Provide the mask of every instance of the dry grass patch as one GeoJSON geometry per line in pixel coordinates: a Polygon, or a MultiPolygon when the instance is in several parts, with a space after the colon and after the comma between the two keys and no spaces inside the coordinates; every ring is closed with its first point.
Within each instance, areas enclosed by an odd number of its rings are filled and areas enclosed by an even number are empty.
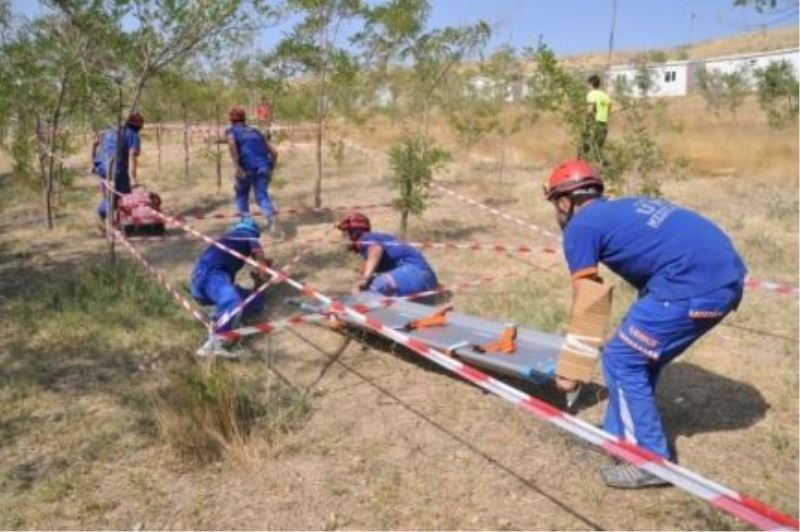
{"type": "Polygon", "coordinates": [[[253,384],[236,377],[222,362],[209,365],[198,365],[171,372],[166,385],[161,387],[154,399],[155,415],[161,440],[174,449],[185,462],[192,464],[205,464],[226,458],[235,464],[257,468],[262,462],[258,447],[250,444],[253,431],[257,428],[260,439],[269,444],[279,435],[300,427],[310,413],[310,404],[306,396],[279,384],[268,390],[266,395],[253,384]]]}

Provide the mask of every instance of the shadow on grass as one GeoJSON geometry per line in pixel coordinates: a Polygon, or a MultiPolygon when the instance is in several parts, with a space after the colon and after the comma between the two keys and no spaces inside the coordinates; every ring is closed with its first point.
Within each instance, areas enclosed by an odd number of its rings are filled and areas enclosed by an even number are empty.
{"type": "MultiPolygon", "coordinates": [[[[9,332],[3,339],[3,348],[0,352],[0,386],[8,396],[24,402],[25,397],[42,393],[53,394],[69,402],[83,396],[109,395],[141,414],[141,402],[131,395],[141,380],[141,364],[151,357],[178,360],[187,357],[186,340],[202,337],[203,331],[195,327],[186,313],[136,265],[118,258],[115,266],[111,266],[105,256],[98,255],[87,258],[84,264],[49,262],[46,267],[20,263],[3,270],[0,279],[2,302],[0,317],[9,332]]],[[[10,431],[7,419],[2,426],[3,440],[17,432],[10,431]]],[[[7,261],[6,249],[0,249],[0,263],[7,261]]]]}
{"type": "Polygon", "coordinates": [[[690,436],[701,433],[727,431],[742,429],[753,425],[765,416],[770,406],[759,390],[748,384],[736,381],[693,364],[679,361],[666,367],[659,385],[659,392],[662,415],[669,434],[674,438],[678,436],[690,436]]]}

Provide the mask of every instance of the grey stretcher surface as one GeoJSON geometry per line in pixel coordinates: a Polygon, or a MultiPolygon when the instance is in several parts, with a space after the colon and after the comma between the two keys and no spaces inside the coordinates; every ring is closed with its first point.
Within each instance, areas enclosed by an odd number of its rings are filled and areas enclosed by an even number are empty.
{"type": "MultiPolygon", "coordinates": [[[[433,348],[441,350],[451,350],[454,355],[471,364],[501,373],[539,382],[552,379],[564,337],[520,326],[517,327],[516,350],[513,354],[497,353],[479,353],[471,347],[497,340],[508,324],[489,320],[451,311],[446,326],[415,330],[405,333],[433,348]]],[[[409,321],[430,315],[435,307],[407,301],[398,301],[390,307],[369,310],[366,314],[394,329],[402,329],[409,321]]],[[[349,305],[357,303],[367,305],[380,303],[384,296],[363,292],[357,296],[344,298],[343,303],[349,305]]]]}

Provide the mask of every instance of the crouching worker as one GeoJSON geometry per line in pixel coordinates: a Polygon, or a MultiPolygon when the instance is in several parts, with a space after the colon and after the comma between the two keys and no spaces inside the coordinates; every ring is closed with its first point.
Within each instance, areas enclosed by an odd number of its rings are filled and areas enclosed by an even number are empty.
{"type": "Polygon", "coordinates": [[[335,226],[342,232],[351,244],[351,249],[361,255],[366,260],[361,276],[356,282],[353,288],[353,293],[363,290],[374,292],[389,296],[404,296],[435,289],[439,286],[436,276],[429,264],[419,251],[390,235],[371,231],[370,219],[361,213],[351,213],[335,226]]]}
{"type": "MultiPolygon", "coordinates": [[[[603,197],[604,185],[602,178],[590,164],[579,159],[564,163],[555,169],[545,185],[545,197],[554,207],[558,222],[562,229],[564,253],[573,282],[573,314],[586,293],[602,282],[597,268],[601,262],[638,290],[640,296],[630,307],[615,333],[602,349],[602,369],[609,396],[603,427],[605,431],[642,447],[666,459],[675,460],[662,424],[656,397],[656,388],[662,369],[739,306],[742,297],[746,268],[728,236],[708,219],[664,200],[635,197],[608,200],[603,197]]],[[[614,488],[636,488],[666,484],[663,480],[642,469],[625,463],[606,466],[601,472],[605,483],[614,488]]],[[[576,378],[568,378],[557,369],[556,385],[565,392],[577,386],[576,378]]]]}
{"type": "MultiPolygon", "coordinates": [[[[241,311],[236,311],[245,300],[264,283],[270,279],[266,272],[254,270],[250,272],[254,285],[252,290],[243,288],[235,283],[235,276],[244,265],[244,261],[211,244],[203,253],[195,264],[191,279],[191,294],[200,305],[215,305],[215,310],[212,317],[216,322],[209,340],[195,353],[200,357],[219,356],[233,359],[236,355],[229,350],[231,343],[216,334],[232,330],[240,320],[258,314],[264,307],[264,298],[263,293],[252,299],[241,311]]],[[[265,258],[259,242],[260,231],[256,223],[250,218],[245,218],[219,239],[219,243],[257,261],[262,266],[271,266],[271,261],[265,258]]]]}

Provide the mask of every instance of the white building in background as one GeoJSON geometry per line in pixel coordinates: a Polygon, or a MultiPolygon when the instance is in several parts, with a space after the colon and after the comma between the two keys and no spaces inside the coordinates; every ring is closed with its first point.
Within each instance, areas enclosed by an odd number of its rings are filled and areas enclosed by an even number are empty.
{"type": "Polygon", "coordinates": [[[753,72],[757,69],[762,69],[768,67],[770,63],[781,61],[786,61],[792,65],[796,77],[800,72],[800,53],[797,48],[792,48],[763,52],[742,54],[712,58],[708,59],[703,62],[705,67],[708,72],[713,72],[715,71],[726,74],[736,72],[743,72],[750,82],[753,82],[753,72]]]}
{"type": "MultiPolygon", "coordinates": [[[[653,85],[650,95],[657,97],[684,96],[693,92],[697,71],[704,68],[710,72],[717,71],[723,73],[743,72],[751,84],[754,80],[753,73],[756,69],[763,69],[773,62],[786,61],[792,64],[796,77],[800,71],[800,51],[796,48],[753,53],[732,55],[712,58],[680,61],[670,61],[650,65],[653,85]]],[[[636,64],[613,65],[609,70],[607,80],[609,89],[613,88],[615,84],[623,80],[631,87],[634,95],[638,97],[635,80],[638,70],[636,64]]]]}
{"type": "MultiPolygon", "coordinates": [[[[724,73],[743,71],[752,85],[753,73],[756,69],[765,68],[774,62],[787,61],[793,66],[795,76],[800,77],[800,49],[790,48],[761,52],[740,54],[703,59],[667,61],[662,63],[653,63],[649,65],[652,83],[651,97],[673,97],[686,96],[694,91],[698,72],[704,68],[709,72],[718,71],[724,73]]],[[[485,76],[477,75],[468,79],[464,88],[466,95],[479,99],[487,99],[501,97],[508,103],[521,102],[532,95],[529,76],[504,86],[485,76]]],[[[638,96],[635,81],[638,71],[637,65],[633,64],[612,65],[607,74],[607,90],[612,91],[616,83],[624,80],[630,88],[634,96],[638,96]]],[[[374,97],[378,106],[387,106],[394,100],[394,96],[388,86],[379,89],[374,97]]],[[[593,72],[581,72],[582,77],[587,77],[593,72]]],[[[593,71],[599,73],[602,69],[593,71]]]]}
{"type": "MultiPolygon", "coordinates": [[[[652,86],[650,90],[650,96],[660,97],[683,96],[690,92],[694,74],[695,62],[689,61],[668,61],[663,63],[651,64],[648,69],[650,71],[652,86]]],[[[632,64],[612,65],[607,75],[608,88],[611,89],[621,82],[625,82],[635,96],[639,96],[636,81],[636,77],[639,72],[638,67],[632,64]]]]}

